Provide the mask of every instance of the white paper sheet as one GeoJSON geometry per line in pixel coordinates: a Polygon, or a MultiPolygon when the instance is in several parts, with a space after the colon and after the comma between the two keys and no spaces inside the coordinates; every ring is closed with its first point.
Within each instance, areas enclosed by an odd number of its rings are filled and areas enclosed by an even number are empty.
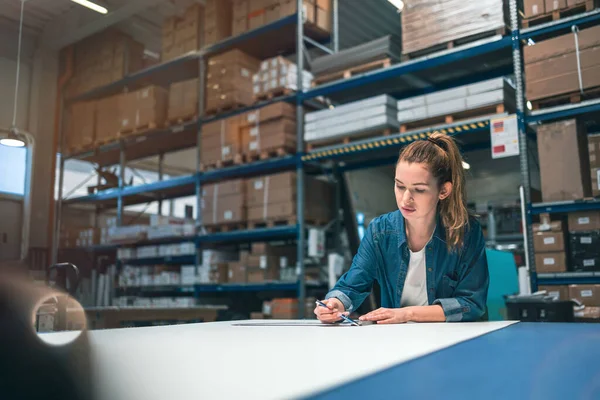
{"type": "MultiPolygon", "coordinates": [[[[506,327],[514,322],[378,325],[341,329],[319,329],[309,326],[235,326],[230,322],[97,331],[89,332],[94,357],[92,364],[96,369],[93,381],[97,389],[98,399],[214,399],[219,398],[270,399],[293,398],[319,392],[476,337],[506,327]]],[[[302,325],[308,321],[297,321],[302,325]]]]}

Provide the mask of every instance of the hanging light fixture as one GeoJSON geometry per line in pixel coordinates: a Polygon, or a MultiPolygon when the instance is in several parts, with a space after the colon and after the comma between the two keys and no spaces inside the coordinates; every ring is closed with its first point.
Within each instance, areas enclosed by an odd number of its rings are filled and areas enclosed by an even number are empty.
{"type": "Polygon", "coordinates": [[[16,123],[18,107],[18,94],[19,90],[20,68],[21,57],[22,37],[24,10],[24,4],[26,0],[21,0],[20,22],[19,27],[18,49],[16,75],[14,102],[13,117],[11,126],[8,129],[4,128],[0,128],[0,144],[11,147],[24,147],[29,142],[30,134],[24,131],[18,129],[16,123]]]}

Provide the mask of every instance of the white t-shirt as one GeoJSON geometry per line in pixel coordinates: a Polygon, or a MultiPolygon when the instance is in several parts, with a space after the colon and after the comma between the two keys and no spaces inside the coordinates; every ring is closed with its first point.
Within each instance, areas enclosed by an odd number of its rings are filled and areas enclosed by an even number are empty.
{"type": "Polygon", "coordinates": [[[414,306],[423,306],[428,305],[426,273],[425,250],[426,246],[424,248],[417,252],[410,251],[410,259],[401,299],[400,305],[401,307],[414,306]]]}

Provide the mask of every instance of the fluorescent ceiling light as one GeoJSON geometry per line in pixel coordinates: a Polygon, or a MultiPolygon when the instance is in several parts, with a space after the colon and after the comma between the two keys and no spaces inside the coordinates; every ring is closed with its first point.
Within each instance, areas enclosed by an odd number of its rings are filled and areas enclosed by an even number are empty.
{"type": "Polygon", "coordinates": [[[464,161],[462,161],[462,165],[465,170],[469,170],[470,168],[470,164],[464,161]]]}
{"type": "Polygon", "coordinates": [[[25,144],[22,140],[10,138],[2,138],[4,139],[0,139],[0,144],[9,147],[23,147],[26,145],[25,144]]]}
{"type": "Polygon", "coordinates": [[[390,3],[398,9],[398,12],[401,12],[405,6],[404,1],[400,0],[388,0],[390,3]]]}
{"type": "Polygon", "coordinates": [[[90,1],[86,0],[71,0],[71,1],[81,5],[99,13],[103,14],[107,14],[108,10],[105,8],[90,1]]]}

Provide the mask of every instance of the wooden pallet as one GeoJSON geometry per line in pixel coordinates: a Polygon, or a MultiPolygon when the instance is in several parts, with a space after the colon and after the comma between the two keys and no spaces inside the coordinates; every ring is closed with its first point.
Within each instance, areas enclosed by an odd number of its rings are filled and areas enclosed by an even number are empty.
{"type": "Polygon", "coordinates": [[[99,147],[118,141],[119,139],[118,133],[115,133],[115,135],[111,137],[105,137],[101,139],[99,139],[97,138],[94,143],[94,147],[99,147]]]}
{"type": "Polygon", "coordinates": [[[294,93],[294,90],[287,88],[279,87],[281,88],[277,88],[269,90],[268,92],[259,94],[254,96],[255,102],[271,100],[275,98],[284,96],[288,96],[293,93],[294,93]]]}
{"type": "Polygon", "coordinates": [[[383,59],[374,61],[339,71],[321,75],[314,78],[312,84],[313,87],[326,83],[343,79],[347,79],[355,75],[366,72],[370,71],[389,67],[392,63],[392,58],[385,58],[383,59]]]}
{"type": "MultiPolygon", "coordinates": [[[[295,215],[285,218],[273,218],[264,220],[248,221],[248,229],[271,228],[278,226],[282,226],[297,225],[298,221],[295,215]]],[[[309,225],[316,226],[323,226],[327,223],[324,221],[316,220],[308,218],[305,218],[305,223],[309,225]]]]}
{"type": "Polygon", "coordinates": [[[244,154],[246,162],[251,162],[260,160],[264,160],[274,158],[282,157],[296,153],[296,148],[277,147],[279,148],[265,149],[260,150],[262,151],[250,151],[244,154]]]}
{"type": "Polygon", "coordinates": [[[403,58],[406,60],[410,60],[430,55],[438,52],[447,50],[483,39],[498,35],[504,36],[508,30],[505,26],[497,29],[487,31],[461,38],[448,41],[420,50],[411,53],[403,54],[403,58]]]}
{"type": "Polygon", "coordinates": [[[383,136],[389,136],[392,132],[392,128],[387,128],[382,130],[368,131],[362,133],[354,134],[350,136],[343,136],[335,138],[320,140],[317,142],[312,142],[307,144],[307,151],[311,151],[318,148],[323,147],[334,145],[349,144],[358,140],[383,136]]]}
{"type": "Polygon", "coordinates": [[[218,115],[223,113],[237,110],[241,108],[247,107],[248,105],[240,103],[234,103],[230,104],[214,108],[208,108],[204,111],[206,116],[211,116],[218,115]]]}
{"type": "Polygon", "coordinates": [[[67,155],[74,155],[90,151],[93,151],[95,147],[97,147],[98,146],[94,143],[95,144],[90,144],[78,146],[74,146],[67,149],[66,152],[67,155]]]}
{"type": "Polygon", "coordinates": [[[148,132],[150,130],[156,129],[158,126],[158,124],[154,122],[150,122],[150,123],[128,129],[122,130],[119,131],[118,136],[119,138],[122,137],[132,136],[148,132]]]}
{"type": "Polygon", "coordinates": [[[542,99],[535,100],[531,100],[532,109],[535,110],[557,106],[568,104],[574,104],[579,103],[583,100],[588,100],[598,98],[600,97],[600,87],[595,87],[597,88],[585,89],[583,94],[579,91],[569,93],[542,99]]]}
{"type": "Polygon", "coordinates": [[[532,17],[522,19],[522,27],[525,28],[531,27],[543,24],[549,22],[554,21],[590,11],[594,9],[595,5],[595,0],[588,0],[584,3],[578,4],[548,13],[543,14],[532,17]]]}
{"type": "Polygon", "coordinates": [[[400,133],[404,133],[411,130],[421,128],[444,124],[450,124],[458,121],[487,115],[500,114],[506,112],[506,108],[504,104],[495,104],[497,105],[492,105],[450,114],[405,123],[400,126],[400,133]]]}
{"type": "Polygon", "coordinates": [[[240,230],[244,230],[248,227],[245,222],[234,222],[232,223],[226,223],[210,225],[205,225],[206,232],[211,233],[228,232],[240,230]]]}
{"type": "Polygon", "coordinates": [[[206,163],[200,163],[200,171],[203,172],[209,170],[216,169],[220,169],[229,166],[236,165],[240,165],[244,163],[244,158],[242,154],[237,153],[232,156],[226,159],[218,160],[214,162],[206,163]]]}
{"type": "Polygon", "coordinates": [[[175,118],[170,119],[165,122],[165,127],[168,127],[182,125],[186,123],[194,121],[198,119],[198,115],[197,114],[193,114],[188,116],[175,118]]]}

